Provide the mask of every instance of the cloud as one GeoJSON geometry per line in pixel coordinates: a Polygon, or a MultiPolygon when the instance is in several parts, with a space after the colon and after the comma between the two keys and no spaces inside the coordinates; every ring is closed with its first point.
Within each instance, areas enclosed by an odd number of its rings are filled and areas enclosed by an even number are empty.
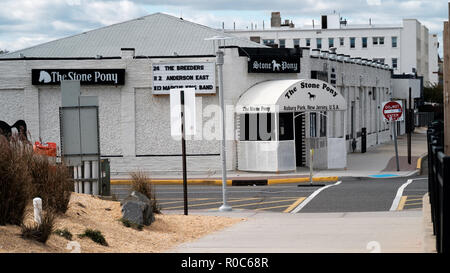
{"type": "Polygon", "coordinates": [[[377,6],[381,5],[381,0],[367,0],[367,4],[370,6],[377,6]]]}
{"type": "Polygon", "coordinates": [[[100,27],[128,20],[145,15],[147,10],[137,4],[127,0],[118,1],[82,0],[41,0],[37,1],[27,0],[4,0],[1,5],[0,14],[0,48],[12,51],[28,47],[55,39],[64,37],[100,27]]]}
{"type": "Polygon", "coordinates": [[[139,17],[156,12],[163,12],[177,16],[182,15],[187,20],[215,28],[221,28],[223,21],[226,28],[232,28],[234,22],[237,28],[250,28],[251,23],[256,24],[261,28],[264,20],[266,28],[270,26],[270,15],[272,11],[280,11],[283,19],[292,19],[297,26],[310,25],[313,19],[317,22],[322,14],[338,13],[352,24],[361,23],[367,23],[370,17],[374,24],[395,24],[400,25],[403,18],[415,18],[424,23],[432,33],[442,32],[442,21],[448,18],[446,1],[424,0],[282,0],[161,0],[104,0],[2,0],[0,12],[0,48],[6,48],[11,51],[27,47],[54,39],[76,34],[89,30],[139,17]]]}

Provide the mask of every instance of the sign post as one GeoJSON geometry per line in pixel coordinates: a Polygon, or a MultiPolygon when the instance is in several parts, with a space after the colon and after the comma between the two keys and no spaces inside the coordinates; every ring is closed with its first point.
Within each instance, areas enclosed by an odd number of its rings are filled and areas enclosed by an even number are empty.
{"type": "Polygon", "coordinates": [[[397,132],[396,134],[397,128],[397,121],[399,121],[403,120],[403,113],[402,102],[400,101],[391,101],[387,102],[382,103],[382,113],[385,121],[389,121],[393,123],[393,133],[395,149],[396,159],[397,171],[400,171],[399,164],[398,152],[397,141],[397,132]]]}
{"type": "Polygon", "coordinates": [[[187,184],[187,175],[186,152],[186,143],[185,141],[186,135],[195,135],[195,89],[191,88],[185,89],[174,89],[170,90],[171,125],[171,134],[173,137],[177,137],[181,136],[182,152],[183,183],[184,214],[184,215],[188,215],[188,207],[187,184]]]}
{"type": "Polygon", "coordinates": [[[412,97],[411,94],[411,86],[409,89],[408,112],[407,110],[407,145],[408,151],[407,149],[408,155],[408,164],[411,165],[411,138],[413,122],[413,112],[411,104],[412,97]]]}
{"type": "Polygon", "coordinates": [[[226,127],[225,129],[226,121],[226,117],[224,101],[223,84],[223,71],[224,57],[224,53],[221,49],[220,42],[230,38],[231,37],[220,37],[216,36],[211,38],[207,38],[204,40],[210,40],[214,41],[214,48],[216,51],[215,45],[215,41],[218,40],[218,47],[216,53],[216,62],[218,69],[219,91],[219,98],[222,117],[221,124],[222,137],[221,144],[221,150],[222,172],[222,188],[223,204],[218,210],[224,212],[230,211],[232,210],[231,206],[227,204],[227,181],[226,158],[226,127]]]}

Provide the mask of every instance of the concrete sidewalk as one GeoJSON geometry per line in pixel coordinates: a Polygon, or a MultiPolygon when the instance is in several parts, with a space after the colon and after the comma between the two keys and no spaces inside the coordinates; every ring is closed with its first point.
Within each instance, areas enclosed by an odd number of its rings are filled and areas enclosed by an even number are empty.
{"type": "MultiPolygon", "coordinates": [[[[407,139],[406,135],[398,136],[398,146],[400,166],[400,171],[396,171],[394,142],[392,141],[368,148],[366,153],[349,153],[347,157],[347,168],[343,169],[314,170],[314,177],[313,181],[337,181],[339,177],[358,177],[381,176],[385,175],[406,177],[416,174],[420,171],[421,159],[427,154],[426,133],[426,128],[417,128],[415,133],[412,136],[412,164],[407,164],[407,139]]],[[[294,183],[309,182],[309,168],[298,168],[296,172],[284,173],[264,173],[237,171],[227,171],[227,184],[232,185],[234,180],[238,183],[247,180],[253,181],[262,180],[266,180],[267,185],[279,183],[294,183]]],[[[207,174],[188,173],[188,184],[222,185],[221,175],[221,171],[215,171],[207,174]]],[[[182,184],[182,173],[173,172],[166,174],[159,173],[150,175],[154,184],[182,184]]],[[[130,184],[129,176],[124,175],[116,175],[112,177],[111,184],[116,185],[130,184]]]]}
{"type": "Polygon", "coordinates": [[[224,230],[210,234],[193,242],[183,244],[168,251],[179,253],[367,253],[371,252],[394,253],[417,253],[424,252],[424,240],[422,211],[376,212],[352,213],[309,213],[295,214],[260,212],[240,210],[234,210],[230,212],[192,211],[191,214],[212,215],[245,218],[246,220],[224,230]]]}

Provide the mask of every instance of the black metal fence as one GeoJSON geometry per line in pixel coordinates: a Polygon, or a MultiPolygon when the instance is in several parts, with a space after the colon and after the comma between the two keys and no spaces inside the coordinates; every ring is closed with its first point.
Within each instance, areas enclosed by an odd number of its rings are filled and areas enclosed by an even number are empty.
{"type": "Polygon", "coordinates": [[[418,112],[416,113],[415,114],[414,121],[414,125],[417,127],[422,127],[427,126],[432,122],[435,120],[435,113],[433,112],[418,112]]]}
{"type": "Polygon", "coordinates": [[[436,248],[438,253],[450,252],[450,217],[449,213],[450,209],[450,156],[446,156],[443,152],[443,144],[444,138],[443,125],[442,121],[435,121],[430,124],[427,131],[428,155],[428,168],[429,172],[428,183],[431,208],[431,214],[433,225],[433,232],[436,237],[436,248]]]}

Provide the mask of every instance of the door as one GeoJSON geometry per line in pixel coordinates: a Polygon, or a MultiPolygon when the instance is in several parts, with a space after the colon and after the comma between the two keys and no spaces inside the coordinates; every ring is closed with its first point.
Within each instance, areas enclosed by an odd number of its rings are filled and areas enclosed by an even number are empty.
{"type": "Polygon", "coordinates": [[[294,120],[295,126],[294,125],[295,131],[295,139],[296,161],[296,166],[301,167],[305,166],[306,157],[305,136],[306,131],[305,128],[305,113],[303,112],[295,112],[294,115],[295,116],[294,120]]]}

